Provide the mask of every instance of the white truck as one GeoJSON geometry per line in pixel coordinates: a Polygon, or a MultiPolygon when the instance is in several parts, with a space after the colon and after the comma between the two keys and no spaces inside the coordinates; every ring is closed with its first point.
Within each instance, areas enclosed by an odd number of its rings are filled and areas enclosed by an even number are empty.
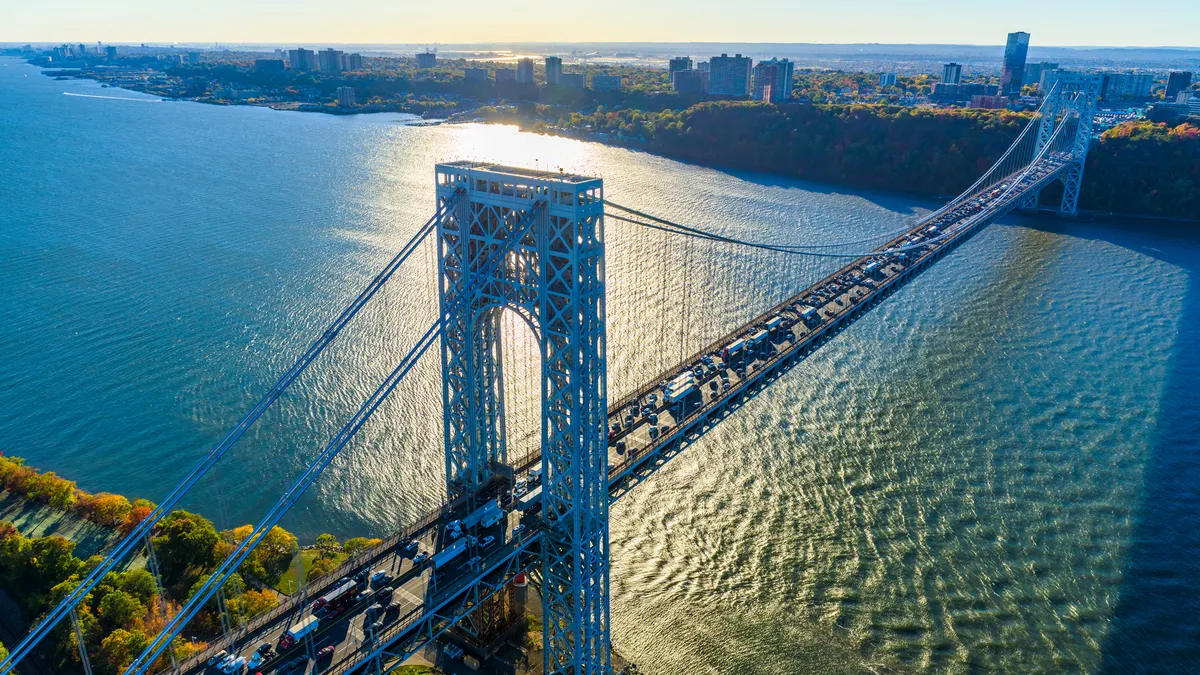
{"type": "Polygon", "coordinates": [[[463,539],[459,539],[432,557],[433,566],[439,569],[444,566],[466,550],[466,541],[463,539]]]}
{"type": "Polygon", "coordinates": [[[318,617],[310,615],[291,627],[281,638],[279,642],[279,646],[281,650],[289,649],[306,636],[316,631],[319,625],[318,617]]]}

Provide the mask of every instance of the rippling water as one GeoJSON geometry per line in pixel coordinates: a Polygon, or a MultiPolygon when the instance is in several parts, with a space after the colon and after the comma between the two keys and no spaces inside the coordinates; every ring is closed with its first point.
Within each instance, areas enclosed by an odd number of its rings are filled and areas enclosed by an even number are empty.
{"type": "MultiPolygon", "coordinates": [[[[651,673],[942,672],[1183,672],[1200,670],[1200,509],[1199,303],[1193,287],[1200,263],[1200,239],[1178,227],[1013,218],[992,227],[851,328],[612,509],[615,645],[651,673]]],[[[84,82],[54,81],[16,60],[0,60],[0,447],[79,481],[82,487],[159,499],[233,424],[316,333],[431,213],[434,161],[471,158],[600,174],[612,200],[751,238],[808,241],[890,230],[933,204],[751,175],[734,175],[623,150],[488,127],[405,128],[402,116],[337,117],[165,102],[84,82]]],[[[244,440],[188,502],[225,526],[254,519],[403,354],[433,315],[433,258],[424,248],[338,344],[244,440]]],[[[709,246],[682,244],[609,221],[610,386],[614,396],[819,271],[709,246]]],[[[303,534],[385,532],[439,501],[443,490],[438,363],[428,358],[283,524],[303,534]]],[[[514,445],[536,438],[524,405],[514,402],[514,445]]],[[[532,356],[512,329],[514,371],[532,356]]],[[[509,384],[514,400],[534,389],[519,373],[509,384]]]]}

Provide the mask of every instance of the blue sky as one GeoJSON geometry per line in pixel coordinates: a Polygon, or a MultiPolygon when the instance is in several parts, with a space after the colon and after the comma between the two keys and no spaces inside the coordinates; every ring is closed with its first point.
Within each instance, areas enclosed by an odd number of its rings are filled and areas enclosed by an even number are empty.
{"type": "Polygon", "coordinates": [[[552,2],[545,0],[352,0],[343,3],[325,0],[60,0],[50,3],[33,0],[0,0],[0,41],[33,41],[329,43],[411,43],[623,41],[807,42],[828,43],[850,42],[1000,44],[1009,30],[1032,32],[1034,45],[1200,46],[1200,0],[1145,0],[1135,3],[1106,0],[1002,0],[986,3],[975,0],[852,0],[845,2],[798,0],[606,0],[602,2],[552,2]]]}

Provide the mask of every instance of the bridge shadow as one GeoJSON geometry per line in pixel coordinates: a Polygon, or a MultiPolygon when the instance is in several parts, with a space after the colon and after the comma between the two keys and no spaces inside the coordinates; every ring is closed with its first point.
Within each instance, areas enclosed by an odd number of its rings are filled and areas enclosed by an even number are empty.
{"type": "Polygon", "coordinates": [[[1103,241],[1132,250],[1185,270],[1188,278],[1174,344],[1156,420],[1146,420],[1155,426],[1144,472],[1141,500],[1136,515],[1117,601],[1106,640],[1101,646],[1102,661],[1098,673],[1111,674],[1200,672],[1200,386],[1200,264],[1200,233],[1194,225],[1147,221],[1119,226],[1100,221],[1084,227],[1064,221],[1026,218],[1022,224],[1037,229],[1103,241]]]}

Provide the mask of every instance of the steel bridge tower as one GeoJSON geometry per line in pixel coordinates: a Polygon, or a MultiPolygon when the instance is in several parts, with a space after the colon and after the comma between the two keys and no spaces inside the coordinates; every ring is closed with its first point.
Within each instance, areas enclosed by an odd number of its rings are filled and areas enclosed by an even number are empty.
{"type": "MultiPolygon", "coordinates": [[[[1071,144],[1072,160],[1060,179],[1065,187],[1059,210],[1060,215],[1073,217],[1077,215],[1078,198],[1092,133],[1094,109],[1098,100],[1101,82],[1100,76],[1081,73],[1061,73],[1052,89],[1048,92],[1043,115],[1038,130],[1037,144],[1034,150],[1034,157],[1049,143],[1057,128],[1073,117],[1078,121],[1071,144]]],[[[1022,201],[1021,208],[1036,209],[1039,194],[1033,193],[1022,201]]]]}
{"type": "Polygon", "coordinates": [[[515,237],[519,239],[497,271],[474,291],[462,312],[448,319],[442,341],[445,462],[448,494],[465,498],[473,509],[476,493],[507,466],[500,320],[503,309],[517,313],[531,329],[541,350],[543,471],[541,578],[543,609],[544,665],[546,674],[605,675],[610,672],[607,447],[607,400],[603,215],[603,188],[601,179],[469,162],[453,162],[435,166],[439,207],[461,190],[465,195],[438,223],[440,298],[443,313],[467,289],[472,274],[484,268],[490,254],[515,237]],[[521,228],[532,217],[531,228],[521,228]]]}

